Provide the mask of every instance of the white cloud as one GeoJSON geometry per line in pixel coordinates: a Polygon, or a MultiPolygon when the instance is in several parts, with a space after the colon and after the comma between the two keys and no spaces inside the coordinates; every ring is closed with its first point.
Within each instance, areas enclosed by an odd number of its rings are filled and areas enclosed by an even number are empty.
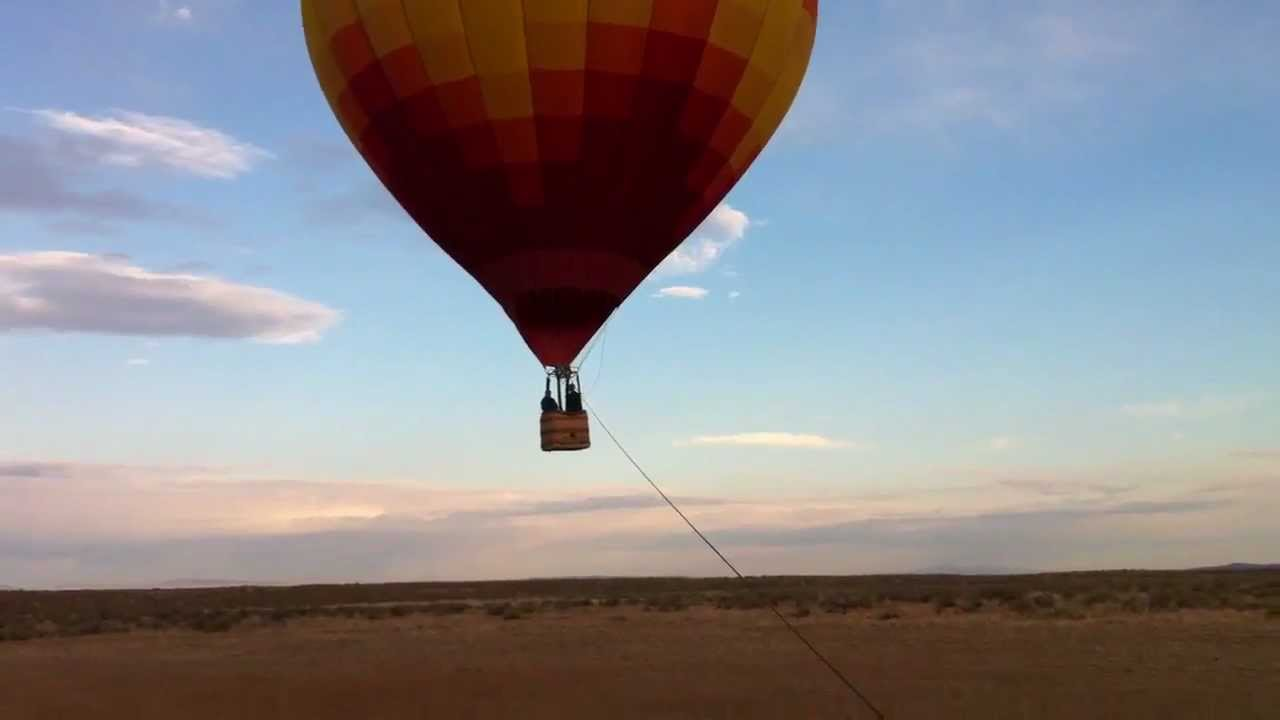
{"type": "Polygon", "coordinates": [[[704,271],[716,263],[730,247],[744,238],[752,223],[749,215],[725,203],[717,207],[709,216],[691,235],[689,239],[666,258],[656,271],[661,274],[692,274],[704,271]]]}
{"type": "Polygon", "coordinates": [[[160,165],[206,178],[232,179],[250,172],[258,161],[274,156],[267,151],[211,128],[206,128],[182,119],[118,110],[112,115],[92,117],[65,110],[42,109],[33,111],[34,115],[59,132],[88,141],[84,151],[94,156],[100,163],[130,167],[160,165]]]}
{"type": "Polygon", "coordinates": [[[780,432],[755,432],[712,436],[698,436],[686,441],[677,442],[676,446],[722,446],[745,447],[764,447],[810,449],[835,449],[856,447],[853,443],[831,439],[821,435],[780,432]]]}
{"type": "Polygon", "coordinates": [[[1233,457],[1240,459],[1259,461],[1280,461],[1280,449],[1249,449],[1236,451],[1232,453],[1233,457]]]}
{"type": "Polygon", "coordinates": [[[1176,399],[1128,404],[1121,406],[1121,412],[1132,417],[1147,419],[1201,419],[1242,414],[1261,405],[1261,397],[1251,394],[1240,395],[1207,395],[1197,400],[1191,401],[1176,399]]]}
{"type": "Polygon", "coordinates": [[[1003,435],[991,438],[987,443],[990,449],[997,452],[1003,452],[1017,447],[1018,443],[1018,439],[1012,436],[1003,435]]]}
{"type": "Polygon", "coordinates": [[[176,6],[171,0],[159,0],[157,12],[154,19],[162,23],[187,24],[191,23],[194,17],[194,13],[192,7],[188,5],[180,5],[176,6]]]}
{"type": "Polygon", "coordinates": [[[1031,128],[1113,123],[1137,105],[1161,96],[1200,91],[1196,84],[1207,81],[1220,88],[1225,82],[1247,94],[1252,85],[1269,94],[1275,80],[1260,69],[1280,62],[1280,45],[1274,43],[1278,14],[1253,12],[1248,23],[1235,7],[1183,0],[1115,3],[1102,0],[985,1],[885,0],[877,4],[876,23],[834,51],[836,63],[814,68],[782,132],[798,140],[823,143],[878,133],[923,132],[948,136],[955,129],[973,128],[1022,133],[1031,128]]]}
{"type": "Polygon", "coordinates": [[[134,367],[144,367],[150,365],[150,360],[146,358],[131,358],[125,363],[129,366],[134,367]]]}
{"type": "Polygon", "coordinates": [[[112,230],[112,222],[157,219],[204,227],[217,223],[204,214],[154,201],[133,193],[115,188],[80,187],[86,179],[86,165],[99,166],[101,148],[75,148],[66,143],[38,142],[0,135],[0,212],[10,211],[51,215],[53,220],[52,228],[61,233],[86,233],[99,236],[112,230]]]}
{"type": "MultiPolygon", "coordinates": [[[[659,497],[624,487],[522,492],[436,487],[420,482],[313,482],[224,468],[108,466],[28,459],[0,459],[0,574],[10,586],[45,587],[69,584],[152,584],[182,577],[221,577],[263,582],[336,582],[622,574],[705,574],[718,571],[716,561],[678,524],[659,497]],[[535,555],[512,553],[512,547],[539,547],[535,555]]],[[[1263,555],[1278,544],[1276,476],[1250,484],[1206,486],[1212,476],[1185,487],[1170,487],[1162,473],[1149,487],[1096,485],[1086,477],[1062,477],[1052,483],[984,481],[940,488],[934,483],[895,483],[879,492],[813,497],[781,490],[767,498],[717,497],[676,499],[737,563],[754,573],[902,572],[944,563],[991,564],[1041,569],[1084,569],[1102,562],[1109,566],[1209,564],[1263,555]]]]}
{"type": "Polygon", "coordinates": [[[728,294],[729,300],[736,300],[743,294],[739,291],[732,291],[728,294]]]}
{"type": "Polygon", "coordinates": [[[1182,403],[1175,401],[1163,401],[1161,402],[1138,403],[1121,406],[1122,412],[1133,417],[1148,418],[1171,418],[1182,417],[1185,411],[1182,403]]]}
{"type": "Polygon", "coordinates": [[[660,298],[671,298],[700,300],[706,298],[709,294],[709,290],[700,287],[682,286],[672,286],[663,288],[657,291],[654,296],[660,298]]]}
{"type": "Polygon", "coordinates": [[[119,258],[71,252],[39,252],[0,256],[0,331],[39,329],[61,332],[86,332],[149,336],[185,336],[250,339],[271,344],[291,344],[315,341],[340,318],[338,312],[323,305],[300,299],[274,290],[193,275],[151,272],[119,258]]]}

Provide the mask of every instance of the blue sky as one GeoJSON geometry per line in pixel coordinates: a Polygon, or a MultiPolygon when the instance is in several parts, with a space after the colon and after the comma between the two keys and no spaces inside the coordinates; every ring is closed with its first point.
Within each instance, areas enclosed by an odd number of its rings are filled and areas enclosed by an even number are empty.
{"type": "MultiPolygon", "coordinates": [[[[1279,544],[1280,402],[1280,75],[1280,13],[1272,3],[868,1],[824,3],[812,68],[786,125],[721,210],[617,312],[583,370],[590,399],[638,457],[753,572],[854,572],[974,564],[1043,569],[1260,560],[1279,544]]],[[[311,73],[295,4],[220,0],[55,0],[14,10],[0,37],[10,61],[0,71],[0,584],[146,583],[194,575],[266,580],[442,578],[597,573],[719,573],[716,564],[652,498],[598,429],[591,453],[551,457],[536,451],[540,368],[496,304],[404,216],[345,141],[311,73]]]]}

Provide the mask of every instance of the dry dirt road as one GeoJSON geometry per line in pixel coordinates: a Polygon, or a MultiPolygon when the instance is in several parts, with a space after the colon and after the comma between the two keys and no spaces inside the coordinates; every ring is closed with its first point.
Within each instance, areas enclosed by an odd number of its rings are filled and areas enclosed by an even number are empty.
{"type": "MultiPolygon", "coordinates": [[[[7,720],[194,720],[476,718],[648,720],[870,718],[767,611],[726,611],[703,608],[671,613],[595,607],[507,621],[479,614],[382,620],[305,620],[282,627],[240,628],[228,633],[153,632],[0,644],[0,718],[7,720]]],[[[1280,622],[1251,613],[1197,611],[1106,619],[1047,621],[988,614],[938,617],[922,606],[891,622],[865,615],[815,615],[797,622],[893,718],[1190,719],[1280,719],[1280,622]]]]}

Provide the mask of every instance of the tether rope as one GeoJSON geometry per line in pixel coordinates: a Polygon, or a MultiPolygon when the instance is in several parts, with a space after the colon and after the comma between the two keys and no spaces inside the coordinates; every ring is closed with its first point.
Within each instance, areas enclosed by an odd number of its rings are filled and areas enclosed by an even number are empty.
{"type": "MultiPolygon", "coordinates": [[[[601,418],[597,410],[584,400],[584,403],[594,416],[596,421],[630,463],[687,525],[739,579],[747,579],[726,556],[707,538],[658,485],[628,451],[601,418]]],[[[784,615],[777,606],[777,602],[771,599],[770,608],[774,614],[847,689],[880,720],[885,720],[885,715],[855,685],[845,674],[841,671],[792,623],[784,615]]]]}

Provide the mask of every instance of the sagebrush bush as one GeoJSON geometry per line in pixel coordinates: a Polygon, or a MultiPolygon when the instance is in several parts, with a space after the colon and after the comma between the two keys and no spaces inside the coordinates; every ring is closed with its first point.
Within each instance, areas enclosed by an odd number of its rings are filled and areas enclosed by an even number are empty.
{"type": "Polygon", "coordinates": [[[1085,595],[1083,600],[1085,605],[1090,606],[1109,603],[1115,601],[1115,596],[1111,591],[1105,590],[1096,590],[1085,595]]]}
{"type": "Polygon", "coordinates": [[[471,607],[469,604],[460,602],[442,602],[440,603],[433,603],[425,607],[427,613],[433,615],[440,616],[462,614],[466,613],[471,607]]]}
{"type": "Polygon", "coordinates": [[[1128,612],[1143,613],[1148,612],[1150,605],[1150,598],[1148,594],[1144,592],[1135,592],[1125,597],[1122,603],[1122,607],[1128,612]]]}

